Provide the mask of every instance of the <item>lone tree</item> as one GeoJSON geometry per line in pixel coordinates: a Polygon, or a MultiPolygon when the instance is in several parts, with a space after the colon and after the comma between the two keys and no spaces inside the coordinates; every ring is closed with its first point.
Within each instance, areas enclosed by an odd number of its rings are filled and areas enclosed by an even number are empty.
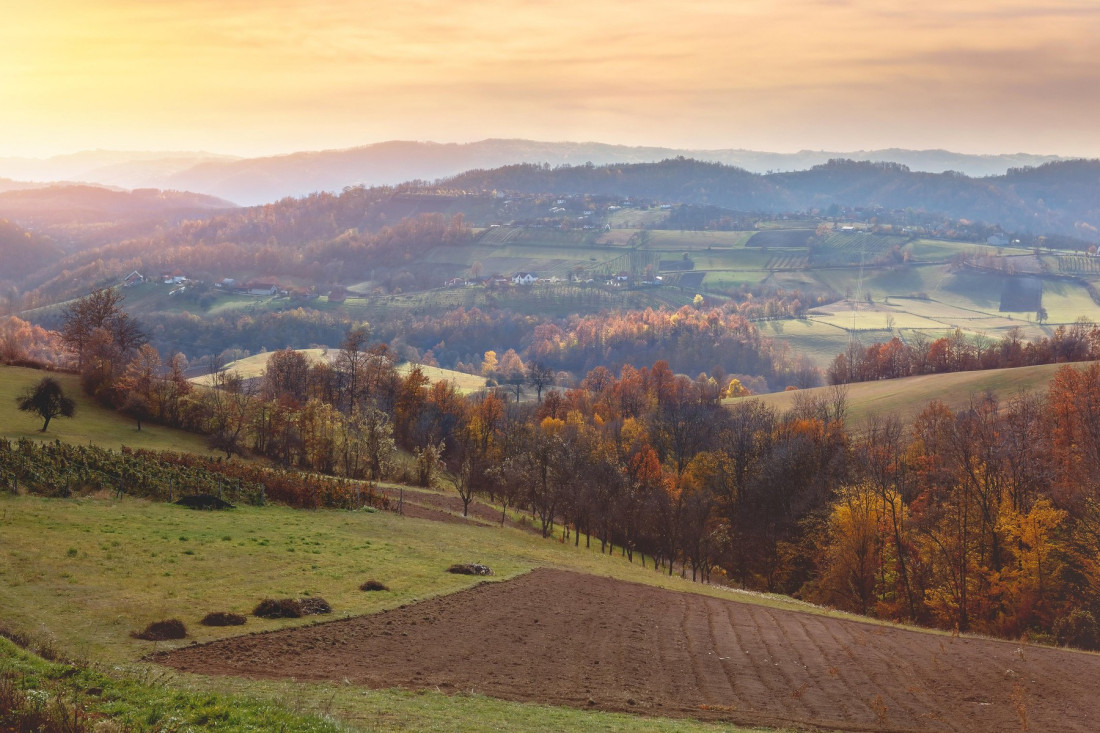
{"type": "Polygon", "coordinates": [[[73,417],[75,413],[76,405],[74,400],[64,395],[61,385],[51,377],[44,377],[35,387],[27,389],[17,400],[18,410],[36,413],[45,420],[40,432],[45,432],[52,418],[56,416],[73,417]]]}

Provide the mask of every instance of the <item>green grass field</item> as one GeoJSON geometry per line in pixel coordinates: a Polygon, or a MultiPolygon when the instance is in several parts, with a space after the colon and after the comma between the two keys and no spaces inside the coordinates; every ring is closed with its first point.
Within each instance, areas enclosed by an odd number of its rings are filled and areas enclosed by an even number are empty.
{"type": "Polygon", "coordinates": [[[77,376],[17,367],[0,366],[0,436],[15,440],[22,438],[47,441],[58,440],[70,443],[85,444],[93,443],[110,448],[128,447],[156,450],[170,450],[213,455],[202,436],[145,422],[139,432],[135,422],[101,406],[84,395],[77,376]],[[21,412],[16,409],[16,397],[46,376],[54,377],[62,386],[65,394],[76,401],[77,409],[74,418],[57,417],[52,420],[46,433],[40,432],[43,420],[33,413],[21,412]]]}
{"type": "MultiPolygon", "coordinates": [[[[904,423],[913,419],[931,400],[939,400],[955,410],[967,407],[973,399],[992,391],[1003,401],[1007,401],[1021,393],[1044,393],[1054,373],[1064,365],[1053,364],[1040,366],[919,376],[846,385],[847,422],[857,429],[873,417],[895,415],[904,423]]],[[[819,387],[797,392],[783,392],[759,396],[727,400],[725,404],[734,404],[756,398],[782,412],[790,410],[798,396],[831,396],[833,387],[819,387]]]]}

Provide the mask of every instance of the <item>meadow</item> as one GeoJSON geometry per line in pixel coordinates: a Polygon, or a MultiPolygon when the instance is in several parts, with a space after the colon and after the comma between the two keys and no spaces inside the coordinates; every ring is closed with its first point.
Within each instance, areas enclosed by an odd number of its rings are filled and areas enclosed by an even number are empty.
{"type": "MultiPolygon", "coordinates": [[[[933,400],[939,400],[955,411],[968,407],[971,402],[992,391],[1003,403],[1021,394],[1046,392],[1050,379],[1063,364],[1050,364],[1037,366],[916,376],[897,379],[855,383],[840,387],[846,396],[847,424],[857,429],[875,417],[897,416],[903,425],[911,421],[933,400]]],[[[757,396],[728,399],[725,404],[736,404],[747,400],[758,399],[782,413],[792,408],[796,400],[823,397],[830,400],[836,388],[829,386],[757,396]]]]}

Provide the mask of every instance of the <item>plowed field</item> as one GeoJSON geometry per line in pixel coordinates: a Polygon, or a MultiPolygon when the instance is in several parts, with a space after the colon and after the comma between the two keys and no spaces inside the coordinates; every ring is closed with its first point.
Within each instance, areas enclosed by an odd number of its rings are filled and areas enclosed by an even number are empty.
{"type": "Polygon", "coordinates": [[[875,731],[1093,731],[1100,729],[1100,656],[966,637],[956,638],[772,608],[563,571],[542,569],[508,582],[487,582],[469,590],[373,615],[280,631],[238,637],[156,655],[157,662],[193,673],[307,680],[344,680],[373,687],[426,687],[478,693],[514,700],[812,730],[875,731]]]}

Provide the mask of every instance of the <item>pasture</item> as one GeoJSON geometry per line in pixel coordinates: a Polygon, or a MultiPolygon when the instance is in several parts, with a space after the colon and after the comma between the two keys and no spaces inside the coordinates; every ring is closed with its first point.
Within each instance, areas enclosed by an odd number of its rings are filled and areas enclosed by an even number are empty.
{"type": "MultiPolygon", "coordinates": [[[[846,422],[857,429],[875,417],[897,416],[903,424],[910,422],[933,400],[939,400],[955,411],[968,407],[972,400],[980,398],[989,391],[996,394],[1003,403],[1023,393],[1041,394],[1047,391],[1049,381],[1062,364],[1051,364],[1039,366],[927,375],[849,384],[840,388],[846,394],[847,414],[846,422]]],[[[836,388],[828,386],[802,390],[725,400],[730,405],[749,400],[758,399],[782,413],[794,407],[796,400],[820,397],[831,399],[836,388]]]]}
{"type": "Polygon", "coordinates": [[[116,412],[102,407],[82,392],[79,376],[10,366],[0,366],[0,436],[14,440],[23,438],[41,441],[57,440],[78,444],[94,444],[115,449],[125,446],[155,450],[171,450],[210,455],[215,454],[207,448],[204,437],[195,434],[145,422],[139,432],[135,423],[116,412]],[[77,406],[74,418],[55,417],[50,423],[47,433],[40,432],[43,420],[36,414],[16,410],[16,398],[25,390],[32,387],[46,376],[56,379],[61,385],[65,394],[76,401],[77,406]]]}

